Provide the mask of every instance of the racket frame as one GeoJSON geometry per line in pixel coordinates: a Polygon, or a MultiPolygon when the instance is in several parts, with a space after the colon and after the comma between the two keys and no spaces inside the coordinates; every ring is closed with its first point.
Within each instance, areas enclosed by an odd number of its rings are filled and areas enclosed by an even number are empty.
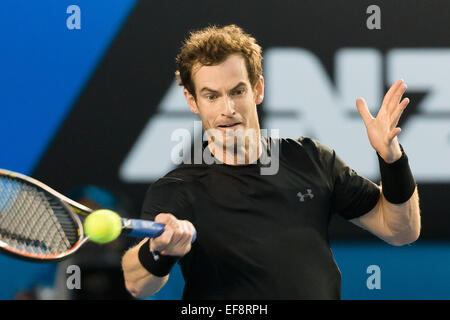
{"type": "Polygon", "coordinates": [[[40,262],[58,262],[63,260],[76,251],[90,238],[86,236],[85,238],[83,224],[79,215],[86,216],[93,211],[93,210],[85,206],[70,199],[53,189],[41,182],[35,179],[25,175],[4,169],[0,169],[0,176],[7,176],[12,178],[21,180],[27,183],[42,189],[46,192],[57,198],[61,204],[67,211],[78,228],[78,239],[74,245],[70,249],[60,253],[54,254],[35,254],[22,251],[13,248],[6,243],[0,240],[0,250],[7,255],[27,261],[40,262]]]}
{"type": "MultiPolygon", "coordinates": [[[[24,260],[39,262],[58,262],[63,260],[78,250],[90,237],[85,236],[83,224],[81,217],[85,217],[94,211],[93,210],[65,196],[41,182],[35,179],[25,175],[4,169],[0,169],[0,176],[7,176],[14,179],[18,179],[25,183],[38,188],[56,198],[69,214],[75,224],[76,224],[78,233],[78,239],[71,248],[63,252],[56,254],[34,254],[18,250],[13,248],[4,242],[0,240],[0,250],[6,254],[24,260]]],[[[122,226],[122,230],[130,236],[142,238],[145,237],[158,237],[164,230],[164,224],[153,222],[146,220],[121,218],[122,226]]],[[[192,242],[196,241],[197,233],[195,229],[192,242]]]]}

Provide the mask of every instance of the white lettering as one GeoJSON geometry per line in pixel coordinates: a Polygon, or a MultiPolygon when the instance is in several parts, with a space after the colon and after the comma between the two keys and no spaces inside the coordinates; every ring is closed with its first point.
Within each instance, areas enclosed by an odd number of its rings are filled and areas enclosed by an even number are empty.
{"type": "MultiPolygon", "coordinates": [[[[423,100],[416,103],[418,114],[410,115],[404,124],[399,139],[408,155],[415,178],[419,182],[450,182],[450,166],[444,161],[450,158],[450,57],[450,49],[427,49],[423,48],[393,49],[386,54],[386,76],[382,73],[384,61],[381,52],[376,49],[345,48],[335,51],[335,79],[331,79],[319,59],[310,51],[299,48],[273,48],[265,50],[265,96],[264,105],[265,117],[261,128],[278,129],[278,137],[291,138],[306,136],[315,138],[332,148],[356,171],[374,181],[379,181],[377,157],[368,140],[363,121],[356,109],[355,102],[358,97],[364,97],[373,115],[377,115],[386,89],[397,79],[403,78],[408,86],[407,94],[417,92],[426,94],[423,100]],[[433,165],[430,165],[429,156],[433,154],[433,165]]],[[[152,117],[123,163],[120,172],[121,178],[127,182],[146,182],[153,181],[175,167],[170,157],[175,144],[170,139],[175,130],[183,128],[192,134],[192,120],[199,119],[189,111],[181,88],[174,81],[159,106],[160,113],[152,117]]],[[[193,136],[194,143],[202,143],[202,126],[196,125],[193,136]]],[[[176,147],[183,152],[190,148],[191,142],[185,139],[176,147]]],[[[194,156],[196,162],[205,155],[197,151],[194,156]]]]}

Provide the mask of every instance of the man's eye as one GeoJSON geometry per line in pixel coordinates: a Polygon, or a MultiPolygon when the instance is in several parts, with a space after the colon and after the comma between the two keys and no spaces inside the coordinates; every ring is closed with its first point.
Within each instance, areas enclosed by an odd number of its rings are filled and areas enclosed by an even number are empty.
{"type": "Polygon", "coordinates": [[[206,98],[211,101],[215,100],[217,97],[216,95],[207,95],[206,98]]]}
{"type": "Polygon", "coordinates": [[[244,94],[245,90],[243,89],[239,89],[235,91],[234,90],[233,95],[240,95],[244,94]]]}

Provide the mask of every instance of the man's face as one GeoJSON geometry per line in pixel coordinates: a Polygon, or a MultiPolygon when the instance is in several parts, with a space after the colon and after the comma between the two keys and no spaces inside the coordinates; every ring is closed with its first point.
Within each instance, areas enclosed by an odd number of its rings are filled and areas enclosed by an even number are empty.
{"type": "Polygon", "coordinates": [[[215,132],[215,144],[220,143],[229,147],[229,138],[237,133],[240,135],[244,132],[254,131],[259,133],[259,124],[256,106],[262,102],[264,89],[264,80],[261,76],[256,86],[252,88],[248,76],[244,58],[238,54],[234,54],[229,56],[224,62],[218,65],[210,66],[203,66],[198,64],[193,67],[192,76],[196,92],[196,99],[185,89],[185,95],[189,106],[192,112],[200,115],[205,131],[215,132]]]}

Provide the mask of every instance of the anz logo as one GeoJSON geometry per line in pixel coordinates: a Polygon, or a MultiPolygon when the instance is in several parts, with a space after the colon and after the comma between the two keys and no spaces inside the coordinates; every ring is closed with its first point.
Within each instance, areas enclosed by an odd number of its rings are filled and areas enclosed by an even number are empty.
{"type": "MultiPolygon", "coordinates": [[[[398,79],[403,78],[408,86],[405,96],[412,93],[426,93],[420,102],[412,101],[409,106],[416,104],[417,110],[404,121],[399,139],[404,148],[417,181],[421,183],[428,182],[450,183],[450,48],[423,48],[393,49],[384,54],[373,48],[346,48],[336,51],[334,58],[334,78],[330,78],[319,58],[312,52],[301,48],[273,47],[264,51],[265,98],[263,104],[265,117],[261,129],[279,129],[280,137],[297,138],[301,136],[313,137],[330,147],[356,171],[374,181],[379,179],[377,157],[368,140],[363,122],[356,108],[355,102],[358,97],[365,97],[373,115],[377,113],[387,88],[398,79]]],[[[183,95],[183,90],[174,81],[158,106],[159,112],[150,119],[146,127],[127,156],[120,170],[122,180],[129,183],[152,182],[175,167],[170,158],[173,147],[178,143],[170,137],[176,128],[190,129],[192,137],[201,137],[202,131],[192,125],[198,118],[189,111],[183,95]]]]}

